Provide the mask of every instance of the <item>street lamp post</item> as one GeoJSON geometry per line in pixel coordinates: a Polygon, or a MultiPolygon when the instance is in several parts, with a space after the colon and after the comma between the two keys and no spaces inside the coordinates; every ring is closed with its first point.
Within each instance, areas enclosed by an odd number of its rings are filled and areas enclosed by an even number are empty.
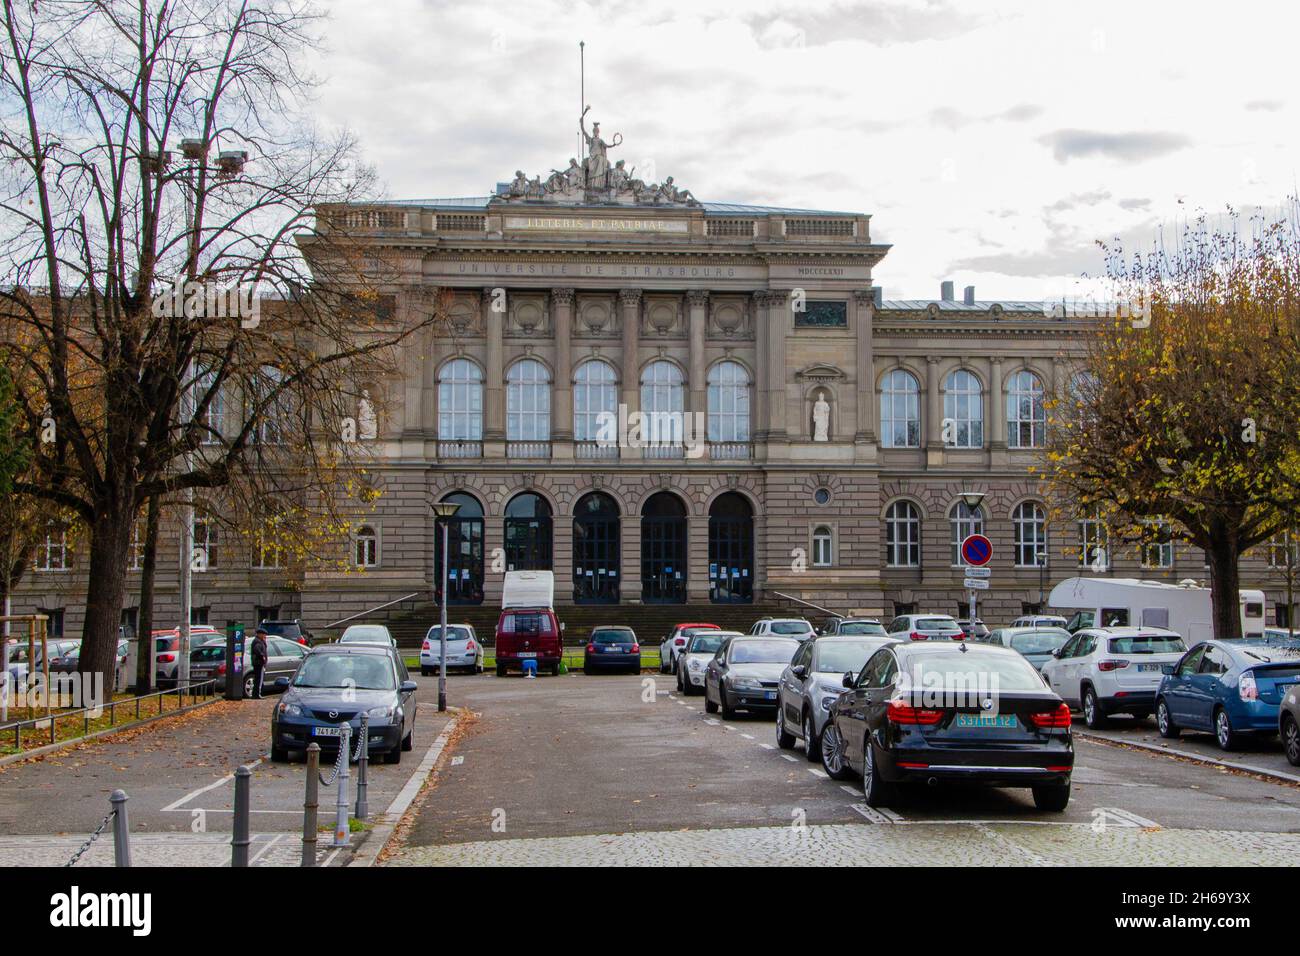
{"type": "MultiPolygon", "coordinates": [[[[973,534],[975,516],[979,511],[986,493],[969,490],[962,490],[960,498],[967,507],[973,534]]],[[[968,609],[972,634],[974,634],[977,617],[976,602],[976,592],[973,587],[968,590],[969,605],[968,609]]]]}
{"type": "Polygon", "coordinates": [[[1039,613],[1043,613],[1044,609],[1044,604],[1045,576],[1047,565],[1048,553],[1045,551],[1036,551],[1036,560],[1040,569],[1039,609],[1039,613]]]}
{"type": "Polygon", "coordinates": [[[436,584],[441,590],[440,611],[440,661],[438,685],[438,712],[447,710],[446,689],[447,617],[447,580],[449,561],[449,522],[461,505],[453,502],[439,502],[432,506],[433,512],[442,525],[442,557],[440,577],[436,584]]]}

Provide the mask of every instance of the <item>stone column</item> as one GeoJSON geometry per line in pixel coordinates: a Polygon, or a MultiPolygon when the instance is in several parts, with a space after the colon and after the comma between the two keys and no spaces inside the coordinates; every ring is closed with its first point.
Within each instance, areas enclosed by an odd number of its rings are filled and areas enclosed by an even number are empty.
{"type": "Polygon", "coordinates": [[[769,378],[768,357],[768,321],[767,294],[763,292],[754,292],[751,298],[751,307],[753,311],[756,352],[755,365],[753,436],[756,442],[767,442],[770,430],[770,420],[768,408],[768,384],[769,378]]]}
{"type": "Polygon", "coordinates": [[[926,407],[924,416],[925,442],[926,449],[943,449],[942,428],[943,408],[939,377],[939,358],[935,356],[926,356],[926,407]]]}
{"type": "MultiPolygon", "coordinates": [[[[622,330],[622,356],[621,363],[622,403],[626,408],[629,416],[639,409],[639,333],[642,290],[635,288],[625,288],[619,290],[622,330]]],[[[620,457],[626,460],[642,459],[642,448],[621,448],[620,457]]]]}
{"type": "Polygon", "coordinates": [[[692,290],[687,293],[687,300],[689,308],[689,398],[688,411],[707,415],[706,370],[706,333],[708,298],[708,292],[704,290],[692,290]]]}
{"type": "Polygon", "coordinates": [[[571,350],[573,307],[575,299],[574,288],[557,288],[550,291],[555,341],[555,360],[552,407],[551,435],[553,442],[571,442],[573,437],[572,374],[571,350]]]}
{"type": "MultiPolygon", "coordinates": [[[[505,434],[504,369],[504,349],[503,344],[505,313],[505,297],[496,293],[495,287],[488,287],[482,291],[481,312],[486,338],[486,356],[484,418],[484,442],[504,443],[505,434]],[[494,307],[499,302],[503,311],[496,311],[494,307]]],[[[503,454],[504,446],[500,445],[501,450],[497,455],[503,454]]],[[[485,447],[485,457],[489,450],[485,447]]]]}
{"type": "Polygon", "coordinates": [[[875,424],[873,336],[874,298],[871,289],[854,291],[851,299],[856,330],[855,374],[856,378],[856,417],[855,442],[874,444],[877,440],[874,428],[875,424]]]}
{"type": "Polygon", "coordinates": [[[785,291],[768,292],[767,336],[768,400],[768,409],[770,433],[769,440],[788,440],[786,379],[787,375],[785,356],[787,326],[790,321],[789,296],[785,291]]]}
{"type": "Polygon", "coordinates": [[[1007,440],[1006,429],[1007,423],[1006,418],[1005,395],[1003,389],[1002,357],[992,357],[990,364],[990,376],[985,411],[990,439],[990,448],[995,451],[1005,450],[1007,440]]]}

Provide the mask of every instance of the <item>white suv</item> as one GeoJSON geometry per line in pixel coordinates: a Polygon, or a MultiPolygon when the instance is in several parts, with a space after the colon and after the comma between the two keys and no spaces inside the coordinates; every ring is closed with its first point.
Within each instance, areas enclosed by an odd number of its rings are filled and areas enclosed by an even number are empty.
{"type": "Polygon", "coordinates": [[[1187,648],[1179,634],[1166,629],[1133,627],[1106,627],[1080,630],[1043,664],[1041,673],[1053,691],[1072,706],[1082,710],[1087,726],[1094,729],[1104,726],[1108,714],[1127,713],[1143,719],[1154,711],[1156,692],[1165,673],[1172,670],[1187,648]]]}
{"type": "Polygon", "coordinates": [[[920,641],[931,640],[964,640],[966,636],[964,631],[950,615],[933,614],[923,614],[901,615],[892,620],[886,629],[889,636],[904,640],[920,641]]]}
{"type": "Polygon", "coordinates": [[[778,637],[791,638],[800,641],[817,637],[817,632],[807,620],[802,618],[763,618],[756,622],[751,628],[748,636],[778,637]]]}

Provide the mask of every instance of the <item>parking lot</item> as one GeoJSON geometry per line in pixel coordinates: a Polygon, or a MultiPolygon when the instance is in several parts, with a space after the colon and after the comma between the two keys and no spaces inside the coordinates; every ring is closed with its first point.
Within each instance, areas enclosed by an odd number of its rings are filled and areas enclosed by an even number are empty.
{"type": "Polygon", "coordinates": [[[700,697],[678,698],[672,678],[657,675],[588,677],[572,675],[534,680],[488,676],[458,680],[456,699],[481,715],[441,773],[436,794],[421,807],[394,864],[653,862],[798,862],[799,847],[818,846],[824,857],[806,862],[876,862],[900,854],[910,862],[1000,863],[1073,862],[1156,864],[1177,860],[1223,864],[1287,863],[1300,848],[1300,789],[1167,757],[1078,739],[1073,799],[1063,815],[1036,811],[1028,791],[950,787],[918,792],[897,809],[873,810],[865,805],[858,781],[834,782],[802,752],[778,750],[771,718],[740,716],[728,721],[705,714],[700,697]]]}

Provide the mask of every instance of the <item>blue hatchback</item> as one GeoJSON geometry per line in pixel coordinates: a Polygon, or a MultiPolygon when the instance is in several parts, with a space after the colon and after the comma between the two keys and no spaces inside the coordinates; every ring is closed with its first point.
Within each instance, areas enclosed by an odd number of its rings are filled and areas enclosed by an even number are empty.
{"type": "Polygon", "coordinates": [[[1300,683],[1300,646],[1281,646],[1260,642],[1230,642],[1211,640],[1192,647],[1162,680],[1156,694],[1156,717],[1161,736],[1175,738],[1181,730],[1212,732],[1222,750],[1233,750],[1242,734],[1277,734],[1279,706],[1288,686],[1300,683]]]}

